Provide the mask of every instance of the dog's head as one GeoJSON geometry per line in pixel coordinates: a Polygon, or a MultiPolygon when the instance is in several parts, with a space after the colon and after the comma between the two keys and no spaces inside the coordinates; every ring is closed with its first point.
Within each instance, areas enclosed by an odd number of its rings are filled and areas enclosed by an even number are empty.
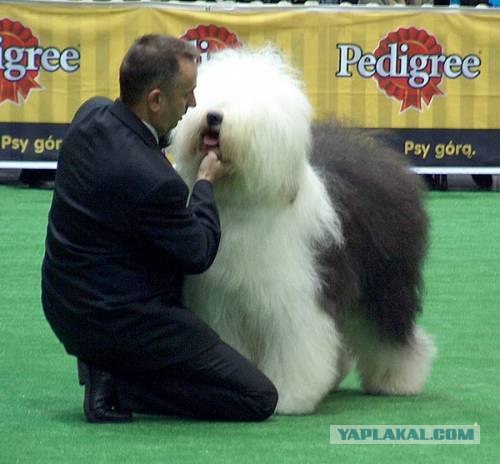
{"type": "Polygon", "coordinates": [[[174,131],[172,149],[179,171],[189,184],[193,183],[202,157],[210,150],[217,149],[222,159],[231,165],[231,174],[217,182],[216,190],[221,190],[229,185],[233,195],[238,191],[245,192],[254,196],[260,194],[268,196],[289,195],[296,187],[297,179],[302,170],[310,148],[311,107],[296,72],[273,49],[266,49],[256,52],[241,50],[226,50],[215,55],[199,68],[198,83],[195,92],[197,107],[189,109],[174,131]]]}

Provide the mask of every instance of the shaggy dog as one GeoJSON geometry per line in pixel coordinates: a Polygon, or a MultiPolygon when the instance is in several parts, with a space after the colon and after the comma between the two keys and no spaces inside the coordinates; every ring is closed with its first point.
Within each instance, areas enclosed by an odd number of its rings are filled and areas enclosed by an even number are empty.
{"type": "Polygon", "coordinates": [[[422,206],[422,190],[419,179],[402,162],[400,156],[358,132],[330,123],[311,129],[311,107],[296,73],[272,49],[255,52],[227,50],[215,56],[200,67],[196,92],[197,106],[188,111],[174,132],[172,150],[182,177],[192,186],[201,160],[209,149],[218,148],[221,158],[231,165],[231,173],[214,184],[214,191],[221,218],[222,235],[219,253],[212,267],[202,275],[188,277],[184,291],[185,304],[202,317],[226,341],[254,363],[273,381],[279,391],[278,413],[296,414],[313,412],[319,401],[340,383],[354,361],[365,392],[389,394],[418,394],[423,388],[435,349],[430,337],[414,323],[421,308],[421,266],[426,249],[427,219],[422,206]]]}

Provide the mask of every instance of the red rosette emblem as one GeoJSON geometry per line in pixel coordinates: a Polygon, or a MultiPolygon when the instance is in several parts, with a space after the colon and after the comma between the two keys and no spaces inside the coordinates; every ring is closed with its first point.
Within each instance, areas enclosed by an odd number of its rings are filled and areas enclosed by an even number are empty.
{"type": "Polygon", "coordinates": [[[26,101],[31,90],[41,88],[40,84],[36,80],[39,73],[39,69],[33,70],[24,69],[28,66],[28,55],[23,51],[27,48],[36,48],[39,44],[38,38],[34,37],[30,29],[25,27],[19,22],[11,20],[7,18],[3,18],[0,22],[0,34],[1,40],[0,45],[2,53],[1,55],[0,80],[0,103],[7,100],[19,103],[19,94],[26,101]],[[11,71],[13,63],[18,68],[23,68],[24,75],[19,79],[20,71],[11,71]]]}
{"type": "Polygon", "coordinates": [[[208,25],[199,25],[193,28],[188,29],[180,38],[194,43],[201,55],[200,61],[204,61],[204,57],[208,58],[211,53],[227,48],[238,48],[242,46],[242,44],[236,34],[221,26],[212,24],[208,25]]]}
{"type": "MultiPolygon", "coordinates": [[[[425,57],[442,54],[442,48],[435,38],[426,31],[412,27],[408,28],[400,28],[396,31],[388,34],[385,38],[381,40],[377,48],[374,52],[374,56],[378,59],[384,55],[397,55],[398,59],[396,67],[401,71],[402,64],[401,55],[406,55],[405,62],[406,67],[414,55],[425,57]],[[394,43],[397,48],[397,53],[394,53],[394,43]]],[[[430,76],[428,82],[420,88],[410,85],[410,79],[407,75],[402,77],[391,75],[386,77],[377,73],[373,76],[378,82],[378,86],[389,96],[401,101],[400,113],[412,107],[422,111],[422,99],[428,107],[433,97],[443,95],[442,91],[438,87],[442,80],[442,72],[439,72],[439,76],[430,76]]],[[[386,60],[383,65],[383,69],[389,73],[391,64],[390,60],[386,60]]],[[[419,71],[428,74],[431,69],[430,61],[425,68],[419,71]]],[[[442,71],[442,63],[438,64],[438,69],[442,71]]]]}

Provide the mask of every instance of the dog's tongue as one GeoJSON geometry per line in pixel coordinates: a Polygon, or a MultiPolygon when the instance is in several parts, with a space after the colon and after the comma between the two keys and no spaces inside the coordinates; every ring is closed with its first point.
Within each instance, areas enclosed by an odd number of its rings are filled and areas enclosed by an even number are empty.
{"type": "Polygon", "coordinates": [[[207,134],[209,135],[205,135],[203,139],[203,143],[207,146],[213,147],[218,146],[219,142],[219,140],[217,136],[211,135],[207,134]]]}

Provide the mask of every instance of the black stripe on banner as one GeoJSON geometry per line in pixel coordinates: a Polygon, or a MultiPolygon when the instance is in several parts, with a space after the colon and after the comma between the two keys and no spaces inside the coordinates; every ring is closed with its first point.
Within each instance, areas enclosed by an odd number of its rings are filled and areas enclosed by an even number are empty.
{"type": "Polygon", "coordinates": [[[500,167],[500,129],[489,130],[481,129],[367,129],[375,134],[395,149],[398,153],[407,158],[412,165],[418,167],[500,167]]]}
{"type": "Polygon", "coordinates": [[[57,161],[59,151],[65,132],[70,124],[29,123],[0,123],[0,161],[23,161],[30,162],[57,161]]]}

